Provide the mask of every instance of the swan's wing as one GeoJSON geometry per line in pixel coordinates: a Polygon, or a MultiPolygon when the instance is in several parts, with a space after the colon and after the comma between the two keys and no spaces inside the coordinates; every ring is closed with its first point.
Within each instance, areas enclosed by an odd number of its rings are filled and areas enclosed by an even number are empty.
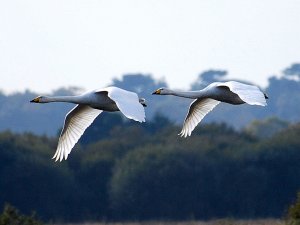
{"type": "Polygon", "coordinates": [[[63,157],[66,160],[68,156],[72,149],[84,132],[87,127],[89,127],[94,120],[103,110],[94,109],[88,106],[82,105],[76,105],[66,116],[63,129],[59,138],[58,145],[57,149],[53,157],[53,159],[62,161],[63,157]]]}
{"type": "Polygon", "coordinates": [[[203,98],[205,99],[197,99],[192,102],[190,106],[189,111],[185,119],[182,130],[179,134],[181,137],[185,137],[190,136],[192,132],[197,125],[203,119],[206,114],[213,110],[213,108],[219,104],[221,102],[216,100],[208,98],[203,98]]]}
{"type": "Polygon", "coordinates": [[[231,91],[238,95],[243,101],[251,105],[258,105],[265,106],[267,105],[264,93],[256,86],[252,85],[244,84],[239,82],[233,81],[228,81],[230,82],[220,83],[216,86],[224,86],[228,87],[231,91]]]}
{"type": "Polygon", "coordinates": [[[126,90],[115,87],[107,87],[97,91],[107,91],[108,93],[108,97],[112,99],[116,104],[119,109],[127,118],[132,119],[136,121],[143,122],[145,122],[145,113],[144,108],[140,102],[137,94],[133,92],[127,91],[126,90]]]}

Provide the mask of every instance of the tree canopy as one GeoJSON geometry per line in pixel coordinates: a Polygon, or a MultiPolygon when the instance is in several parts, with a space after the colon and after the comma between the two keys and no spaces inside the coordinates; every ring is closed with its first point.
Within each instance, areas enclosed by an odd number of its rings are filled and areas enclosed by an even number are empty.
{"type": "Polygon", "coordinates": [[[117,119],[118,114],[108,114],[107,121],[119,121],[115,125],[106,127],[103,137],[98,139],[97,130],[82,138],[82,143],[74,148],[68,160],[58,164],[50,159],[56,148],[57,139],[28,133],[16,134],[9,132],[0,132],[0,205],[9,202],[27,214],[35,211],[43,220],[62,221],[113,220],[145,220],[166,219],[170,220],[201,219],[228,217],[244,218],[281,217],[295,198],[300,186],[300,139],[300,124],[292,125],[269,137],[259,138],[245,131],[237,131],[225,124],[210,124],[198,126],[192,136],[187,139],[176,136],[181,129],[159,114],[151,123],[142,125],[117,119]]]}

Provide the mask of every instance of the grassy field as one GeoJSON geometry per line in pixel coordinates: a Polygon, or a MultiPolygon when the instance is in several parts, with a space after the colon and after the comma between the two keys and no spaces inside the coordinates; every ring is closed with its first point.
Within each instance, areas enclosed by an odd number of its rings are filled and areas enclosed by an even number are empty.
{"type": "Polygon", "coordinates": [[[251,220],[239,220],[223,219],[221,220],[214,220],[205,222],[201,221],[180,222],[130,222],[132,223],[128,222],[121,223],[123,222],[115,223],[90,223],[70,224],[52,224],[55,225],[283,225],[287,224],[285,222],[281,220],[271,219],[251,220]]]}

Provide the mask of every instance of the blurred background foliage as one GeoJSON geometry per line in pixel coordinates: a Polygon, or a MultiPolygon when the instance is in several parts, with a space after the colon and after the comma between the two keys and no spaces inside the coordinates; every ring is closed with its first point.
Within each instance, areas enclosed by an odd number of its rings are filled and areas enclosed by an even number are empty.
{"type": "MultiPolygon", "coordinates": [[[[16,134],[9,132],[0,132],[0,205],[9,202],[25,213],[36,211],[42,219],[58,221],[115,220],[156,220],[160,219],[177,220],[222,218],[226,217],[247,218],[282,217],[295,199],[300,186],[300,124],[294,124],[271,136],[262,139],[247,131],[237,131],[225,124],[208,124],[197,127],[193,136],[186,139],[176,137],[181,128],[169,122],[161,116],[144,126],[124,121],[114,126],[108,126],[103,131],[107,136],[94,141],[91,140],[92,133],[83,136],[81,142],[75,147],[68,160],[58,163],[50,159],[55,150],[57,139],[28,133],[16,134]],[[162,120],[165,124],[160,126],[162,120]]],[[[117,114],[107,114],[114,118],[117,114]]]]}
{"type": "Polygon", "coordinates": [[[35,218],[35,213],[33,212],[31,216],[24,215],[19,212],[19,210],[12,206],[8,204],[7,203],[4,207],[2,214],[0,214],[0,225],[42,225],[43,223],[39,220],[35,218]]]}

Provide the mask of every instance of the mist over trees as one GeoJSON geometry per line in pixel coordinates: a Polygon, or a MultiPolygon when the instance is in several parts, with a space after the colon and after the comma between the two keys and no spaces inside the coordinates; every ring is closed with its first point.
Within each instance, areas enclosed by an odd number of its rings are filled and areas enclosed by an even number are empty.
{"type": "MultiPolygon", "coordinates": [[[[300,64],[295,63],[283,70],[282,75],[279,77],[274,75],[269,78],[269,83],[265,90],[269,97],[267,107],[259,107],[246,105],[234,106],[223,103],[219,105],[213,111],[204,118],[203,123],[224,122],[237,129],[243,128],[256,119],[260,120],[275,117],[288,122],[295,122],[299,121],[300,107],[298,103],[300,100],[300,64]],[[234,115],[234,119],[229,119],[234,115]]],[[[34,105],[29,103],[30,99],[42,93],[34,93],[29,90],[23,93],[17,93],[6,95],[0,92],[0,130],[10,130],[16,132],[21,132],[28,131],[37,134],[44,134],[53,136],[57,135],[58,131],[61,127],[66,113],[72,108],[72,104],[52,104],[34,105]]],[[[120,79],[113,79],[111,85],[118,86],[138,93],[140,97],[145,98],[149,106],[146,111],[147,121],[151,121],[157,113],[165,116],[173,122],[177,124],[182,124],[188,109],[191,100],[169,96],[160,97],[151,95],[154,90],[160,87],[168,87],[167,82],[154,80],[152,76],[148,74],[126,74],[120,79]]],[[[226,76],[228,72],[224,70],[208,70],[199,74],[194,81],[191,81],[191,90],[195,90],[200,89],[212,82],[219,81],[227,81],[226,76]]],[[[82,92],[79,88],[72,87],[70,88],[59,88],[48,95],[70,95],[82,92]]]]}

